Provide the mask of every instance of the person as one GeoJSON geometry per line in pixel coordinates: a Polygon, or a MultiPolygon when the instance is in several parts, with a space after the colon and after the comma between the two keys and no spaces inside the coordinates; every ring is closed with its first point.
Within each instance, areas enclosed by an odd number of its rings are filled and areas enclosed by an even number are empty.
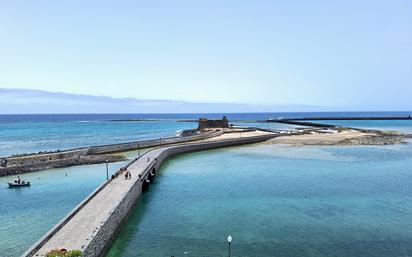
{"type": "Polygon", "coordinates": [[[128,174],[129,172],[129,179],[131,179],[131,172],[129,170],[128,174]]]}
{"type": "Polygon", "coordinates": [[[150,157],[148,157],[147,160],[148,163],[150,161],[150,157]]]}
{"type": "Polygon", "coordinates": [[[129,178],[128,177],[127,171],[125,174],[125,179],[129,178]]]}

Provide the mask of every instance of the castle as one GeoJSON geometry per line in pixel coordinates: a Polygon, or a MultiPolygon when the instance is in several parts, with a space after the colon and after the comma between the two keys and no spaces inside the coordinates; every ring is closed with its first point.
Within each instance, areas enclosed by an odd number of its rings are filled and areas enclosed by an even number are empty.
{"type": "Polygon", "coordinates": [[[198,130],[202,130],[214,128],[227,128],[229,127],[229,123],[227,117],[225,116],[224,115],[222,119],[214,120],[210,120],[206,118],[199,118],[198,130]]]}

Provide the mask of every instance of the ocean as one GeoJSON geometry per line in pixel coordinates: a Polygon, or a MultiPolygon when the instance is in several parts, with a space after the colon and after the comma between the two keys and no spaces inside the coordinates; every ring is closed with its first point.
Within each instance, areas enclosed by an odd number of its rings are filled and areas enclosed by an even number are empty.
{"type": "MultiPolygon", "coordinates": [[[[273,123],[269,124],[255,123],[249,121],[265,120],[269,118],[276,118],[340,116],[407,116],[412,112],[344,112],[338,113],[332,112],[330,113],[249,113],[177,114],[92,114],[28,115],[0,115],[0,157],[16,154],[31,153],[42,151],[64,150],[95,145],[119,143],[164,137],[176,136],[181,130],[196,128],[198,123],[192,122],[177,122],[183,120],[196,120],[200,117],[215,118],[220,118],[225,114],[235,125],[254,126],[275,129],[283,129],[293,127],[288,125],[273,123]]],[[[361,122],[362,127],[377,123],[361,122]]],[[[408,129],[410,121],[406,121],[404,128],[408,129]]],[[[387,126],[384,122],[379,125],[387,126]]]]}
{"type": "MultiPolygon", "coordinates": [[[[412,256],[412,190],[412,145],[376,146],[324,146],[292,147],[281,145],[257,145],[253,145],[181,155],[165,162],[152,188],[143,195],[129,219],[123,227],[108,256],[227,256],[227,235],[233,235],[232,256],[412,256]]],[[[76,148],[90,145],[125,142],[135,140],[172,136],[184,129],[197,127],[195,122],[177,122],[201,117],[219,118],[224,114],[172,114],[162,115],[101,114],[95,115],[0,115],[0,156],[26,152],[76,148]]],[[[13,257],[21,254],[106,179],[105,165],[96,164],[49,170],[25,174],[24,178],[33,182],[31,188],[9,189],[6,183],[14,177],[0,177],[0,257],[13,257]]],[[[280,117],[304,117],[338,115],[372,115],[368,113],[298,113],[260,114],[225,114],[237,125],[253,125],[278,129],[289,127],[282,124],[249,123],[249,121],[280,117]]],[[[344,125],[412,132],[412,121],[343,121],[344,125]]],[[[109,164],[110,174],[128,161],[109,164]]],[[[407,115],[407,113],[374,113],[378,115],[407,115]]],[[[127,152],[127,156],[132,159],[138,152],[127,152]]]]}

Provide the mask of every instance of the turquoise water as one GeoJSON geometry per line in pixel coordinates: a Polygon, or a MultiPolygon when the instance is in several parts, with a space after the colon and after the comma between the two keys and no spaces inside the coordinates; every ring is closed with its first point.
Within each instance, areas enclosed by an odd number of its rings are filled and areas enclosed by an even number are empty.
{"type": "MultiPolygon", "coordinates": [[[[19,256],[71,211],[76,206],[82,201],[106,180],[106,164],[76,166],[29,173],[20,175],[20,177],[32,183],[31,187],[19,188],[8,188],[7,182],[15,178],[15,176],[10,176],[0,177],[0,256],[3,257],[14,257],[19,256]]],[[[129,162],[131,158],[138,156],[138,151],[132,151],[124,153],[128,160],[115,163],[110,163],[108,166],[109,176],[129,162]]],[[[143,153],[150,149],[145,149],[140,152],[143,153]]]]}
{"type": "MultiPolygon", "coordinates": [[[[0,156],[8,156],[13,154],[30,153],[44,151],[63,150],[94,145],[120,143],[132,141],[174,136],[182,130],[196,128],[198,123],[190,122],[178,122],[178,120],[195,120],[201,117],[220,118],[225,114],[233,124],[247,126],[254,126],[273,129],[285,129],[293,127],[288,125],[275,123],[266,124],[258,123],[245,123],[245,121],[254,121],[282,117],[286,118],[301,117],[344,116],[404,116],[411,115],[411,112],[370,112],[366,113],[358,112],[340,113],[235,113],[221,114],[217,113],[207,114],[89,114],[11,115],[0,115],[0,156]]],[[[384,121],[383,125],[388,124],[390,128],[398,127],[412,132],[412,122],[384,121]]],[[[374,127],[374,122],[360,123],[361,126],[374,127]]],[[[346,123],[338,121],[337,123],[346,123]]]]}
{"type": "Polygon", "coordinates": [[[232,256],[412,256],[412,145],[403,145],[379,147],[354,146],[322,147],[292,147],[277,145],[255,145],[182,155],[166,162],[152,187],[144,195],[109,252],[109,256],[227,256],[227,235],[233,235],[232,256]]]}
{"type": "MultiPolygon", "coordinates": [[[[412,256],[411,248],[406,244],[411,241],[412,221],[411,181],[412,154],[411,145],[376,147],[292,147],[264,145],[225,149],[181,156],[166,163],[153,187],[143,198],[113,247],[109,256],[222,256],[226,253],[226,238],[229,233],[233,235],[233,253],[239,256],[377,256],[379,251],[385,256],[412,256]]],[[[196,127],[195,123],[183,123],[176,120],[198,117],[198,114],[186,115],[54,115],[21,117],[17,116],[0,116],[0,156],[16,153],[61,149],[174,135],[179,130],[196,127]],[[129,122],[110,120],[120,118],[137,118],[158,120],[129,122]]],[[[86,165],[25,174],[23,178],[33,182],[31,188],[9,189],[6,183],[14,177],[0,177],[0,257],[19,256],[105,180],[105,165],[86,165]]],[[[387,121],[379,124],[379,128],[390,128],[403,131],[412,131],[412,125],[407,122],[387,121]]],[[[272,114],[237,114],[232,117],[241,120],[264,119],[272,114]]],[[[350,125],[372,128],[378,126],[374,120],[350,125]]],[[[110,164],[111,173],[126,162],[110,164]]],[[[271,129],[288,128],[282,124],[269,124],[271,129]]],[[[299,117],[312,114],[289,114],[299,117]]],[[[127,156],[134,157],[138,153],[130,152],[127,156]]],[[[218,118],[221,114],[212,114],[211,118],[218,118]]],[[[239,125],[251,124],[238,121],[239,125]]],[[[264,128],[269,125],[259,124],[264,128]]]]}
{"type": "Polygon", "coordinates": [[[195,128],[197,125],[193,123],[177,122],[173,120],[139,121],[134,122],[130,121],[105,121],[97,120],[93,121],[81,120],[81,115],[77,121],[54,121],[36,122],[30,121],[22,122],[0,123],[0,156],[6,156],[21,153],[29,153],[41,151],[61,150],[96,145],[119,143],[133,141],[175,136],[182,130],[195,128]]]}
{"type": "MultiPolygon", "coordinates": [[[[26,188],[8,188],[7,182],[15,178],[11,176],[0,177],[0,219],[1,223],[0,230],[0,257],[15,257],[20,255],[41,237],[45,233],[64,217],[79,203],[105,181],[106,177],[106,169],[105,164],[99,164],[97,165],[89,165],[58,169],[54,169],[21,175],[23,179],[31,181],[32,185],[26,188]]],[[[115,163],[109,164],[110,174],[120,167],[124,162],[115,163]]]]}

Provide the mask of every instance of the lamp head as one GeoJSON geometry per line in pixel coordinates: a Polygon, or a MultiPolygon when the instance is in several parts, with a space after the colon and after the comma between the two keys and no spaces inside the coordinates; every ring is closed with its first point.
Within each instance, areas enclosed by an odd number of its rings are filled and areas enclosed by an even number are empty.
{"type": "Polygon", "coordinates": [[[229,243],[232,241],[232,237],[229,235],[227,239],[229,243]]]}

